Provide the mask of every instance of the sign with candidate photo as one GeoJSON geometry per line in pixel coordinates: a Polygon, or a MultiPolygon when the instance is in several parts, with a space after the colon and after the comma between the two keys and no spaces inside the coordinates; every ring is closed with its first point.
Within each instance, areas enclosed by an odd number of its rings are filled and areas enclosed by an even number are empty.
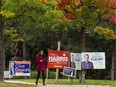
{"type": "Polygon", "coordinates": [[[81,66],[82,69],[105,69],[105,52],[82,52],[81,55],[82,59],[81,66]]]}
{"type": "Polygon", "coordinates": [[[70,67],[75,68],[77,70],[81,70],[81,53],[70,53],[71,59],[70,63],[70,67]]]}
{"type": "Polygon", "coordinates": [[[63,75],[72,77],[76,77],[76,69],[74,68],[68,67],[64,67],[63,71],[63,75]]]}
{"type": "Polygon", "coordinates": [[[30,61],[10,61],[9,63],[9,67],[10,75],[13,76],[30,76],[30,61]]]}

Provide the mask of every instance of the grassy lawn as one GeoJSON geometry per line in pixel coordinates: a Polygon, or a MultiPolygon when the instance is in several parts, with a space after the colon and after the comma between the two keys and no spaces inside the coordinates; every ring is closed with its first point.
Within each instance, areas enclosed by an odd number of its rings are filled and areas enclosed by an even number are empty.
{"type": "MultiPolygon", "coordinates": [[[[116,79],[115,81],[107,80],[86,80],[84,84],[78,82],[80,81],[77,79],[71,79],[73,80],[69,79],[60,79],[57,81],[54,79],[46,79],[46,83],[49,84],[57,84],[70,85],[110,85],[114,87],[116,87],[116,79]]],[[[21,80],[19,81],[28,82],[34,82],[35,84],[35,79],[20,79],[17,81],[21,80]]],[[[39,79],[39,83],[42,83],[42,79],[39,79]]]]}
{"type": "MultiPolygon", "coordinates": [[[[57,84],[70,85],[110,85],[110,87],[116,87],[116,81],[106,80],[85,80],[87,81],[83,84],[78,82],[80,81],[77,79],[72,79],[74,80],[68,79],[60,79],[57,81],[54,79],[47,79],[46,82],[46,84],[57,84]]],[[[36,87],[36,85],[32,85],[28,84],[30,85],[26,84],[18,84],[14,83],[0,82],[0,87],[36,87]]],[[[35,83],[35,79],[11,79],[15,81],[29,82],[35,83]]],[[[42,83],[42,79],[41,80],[40,78],[39,83],[42,83]]]]}
{"type": "Polygon", "coordinates": [[[36,85],[32,85],[24,84],[16,84],[12,83],[0,82],[0,87],[36,87],[36,85]]]}

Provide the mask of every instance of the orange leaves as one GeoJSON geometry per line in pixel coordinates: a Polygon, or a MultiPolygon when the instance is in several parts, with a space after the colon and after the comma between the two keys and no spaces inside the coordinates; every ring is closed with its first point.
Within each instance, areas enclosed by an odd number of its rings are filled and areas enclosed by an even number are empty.
{"type": "Polygon", "coordinates": [[[66,5],[69,5],[71,1],[72,0],[57,0],[58,4],[58,8],[62,10],[65,9],[66,5]]]}
{"type": "Polygon", "coordinates": [[[76,6],[80,4],[80,0],[75,0],[75,2],[74,2],[76,6]]]}
{"type": "Polygon", "coordinates": [[[116,8],[116,0],[106,0],[106,2],[105,2],[100,6],[101,8],[105,7],[110,8],[116,8]]]}
{"type": "Polygon", "coordinates": [[[64,4],[70,4],[71,0],[61,0],[61,3],[64,4]]]}
{"type": "Polygon", "coordinates": [[[76,11],[76,9],[74,9],[74,7],[79,5],[80,4],[80,0],[57,0],[58,4],[58,9],[62,10],[67,12],[68,13],[64,13],[64,16],[68,19],[74,19],[74,15],[73,17],[74,11],[76,11]]]}
{"type": "Polygon", "coordinates": [[[100,6],[108,10],[110,12],[106,14],[102,17],[105,19],[108,19],[111,24],[116,24],[116,18],[115,13],[116,15],[116,9],[115,11],[116,7],[116,0],[106,0],[106,2],[105,2],[100,6]]]}
{"type": "Polygon", "coordinates": [[[116,8],[116,0],[108,0],[108,6],[111,8],[116,8]]]}

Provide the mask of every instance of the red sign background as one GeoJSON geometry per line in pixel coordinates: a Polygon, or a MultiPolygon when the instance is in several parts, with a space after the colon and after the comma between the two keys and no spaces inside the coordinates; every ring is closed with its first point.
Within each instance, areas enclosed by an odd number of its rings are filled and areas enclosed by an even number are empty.
{"type": "Polygon", "coordinates": [[[62,51],[52,50],[48,50],[48,66],[46,67],[51,68],[57,68],[62,69],[65,67],[63,66],[68,66],[69,64],[70,59],[69,61],[70,56],[70,52],[68,51],[62,51]]]}

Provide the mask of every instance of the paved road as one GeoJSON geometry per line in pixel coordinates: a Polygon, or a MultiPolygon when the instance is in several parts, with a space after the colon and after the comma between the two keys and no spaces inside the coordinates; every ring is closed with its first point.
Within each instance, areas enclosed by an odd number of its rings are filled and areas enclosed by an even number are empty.
{"type": "MultiPolygon", "coordinates": [[[[110,87],[108,86],[96,85],[64,85],[52,84],[47,84],[44,86],[42,84],[38,84],[38,86],[37,87],[110,87]]],[[[35,85],[35,83],[24,82],[18,81],[16,81],[12,80],[14,81],[10,80],[5,80],[5,82],[14,83],[29,84],[31,84],[35,85]]]]}

